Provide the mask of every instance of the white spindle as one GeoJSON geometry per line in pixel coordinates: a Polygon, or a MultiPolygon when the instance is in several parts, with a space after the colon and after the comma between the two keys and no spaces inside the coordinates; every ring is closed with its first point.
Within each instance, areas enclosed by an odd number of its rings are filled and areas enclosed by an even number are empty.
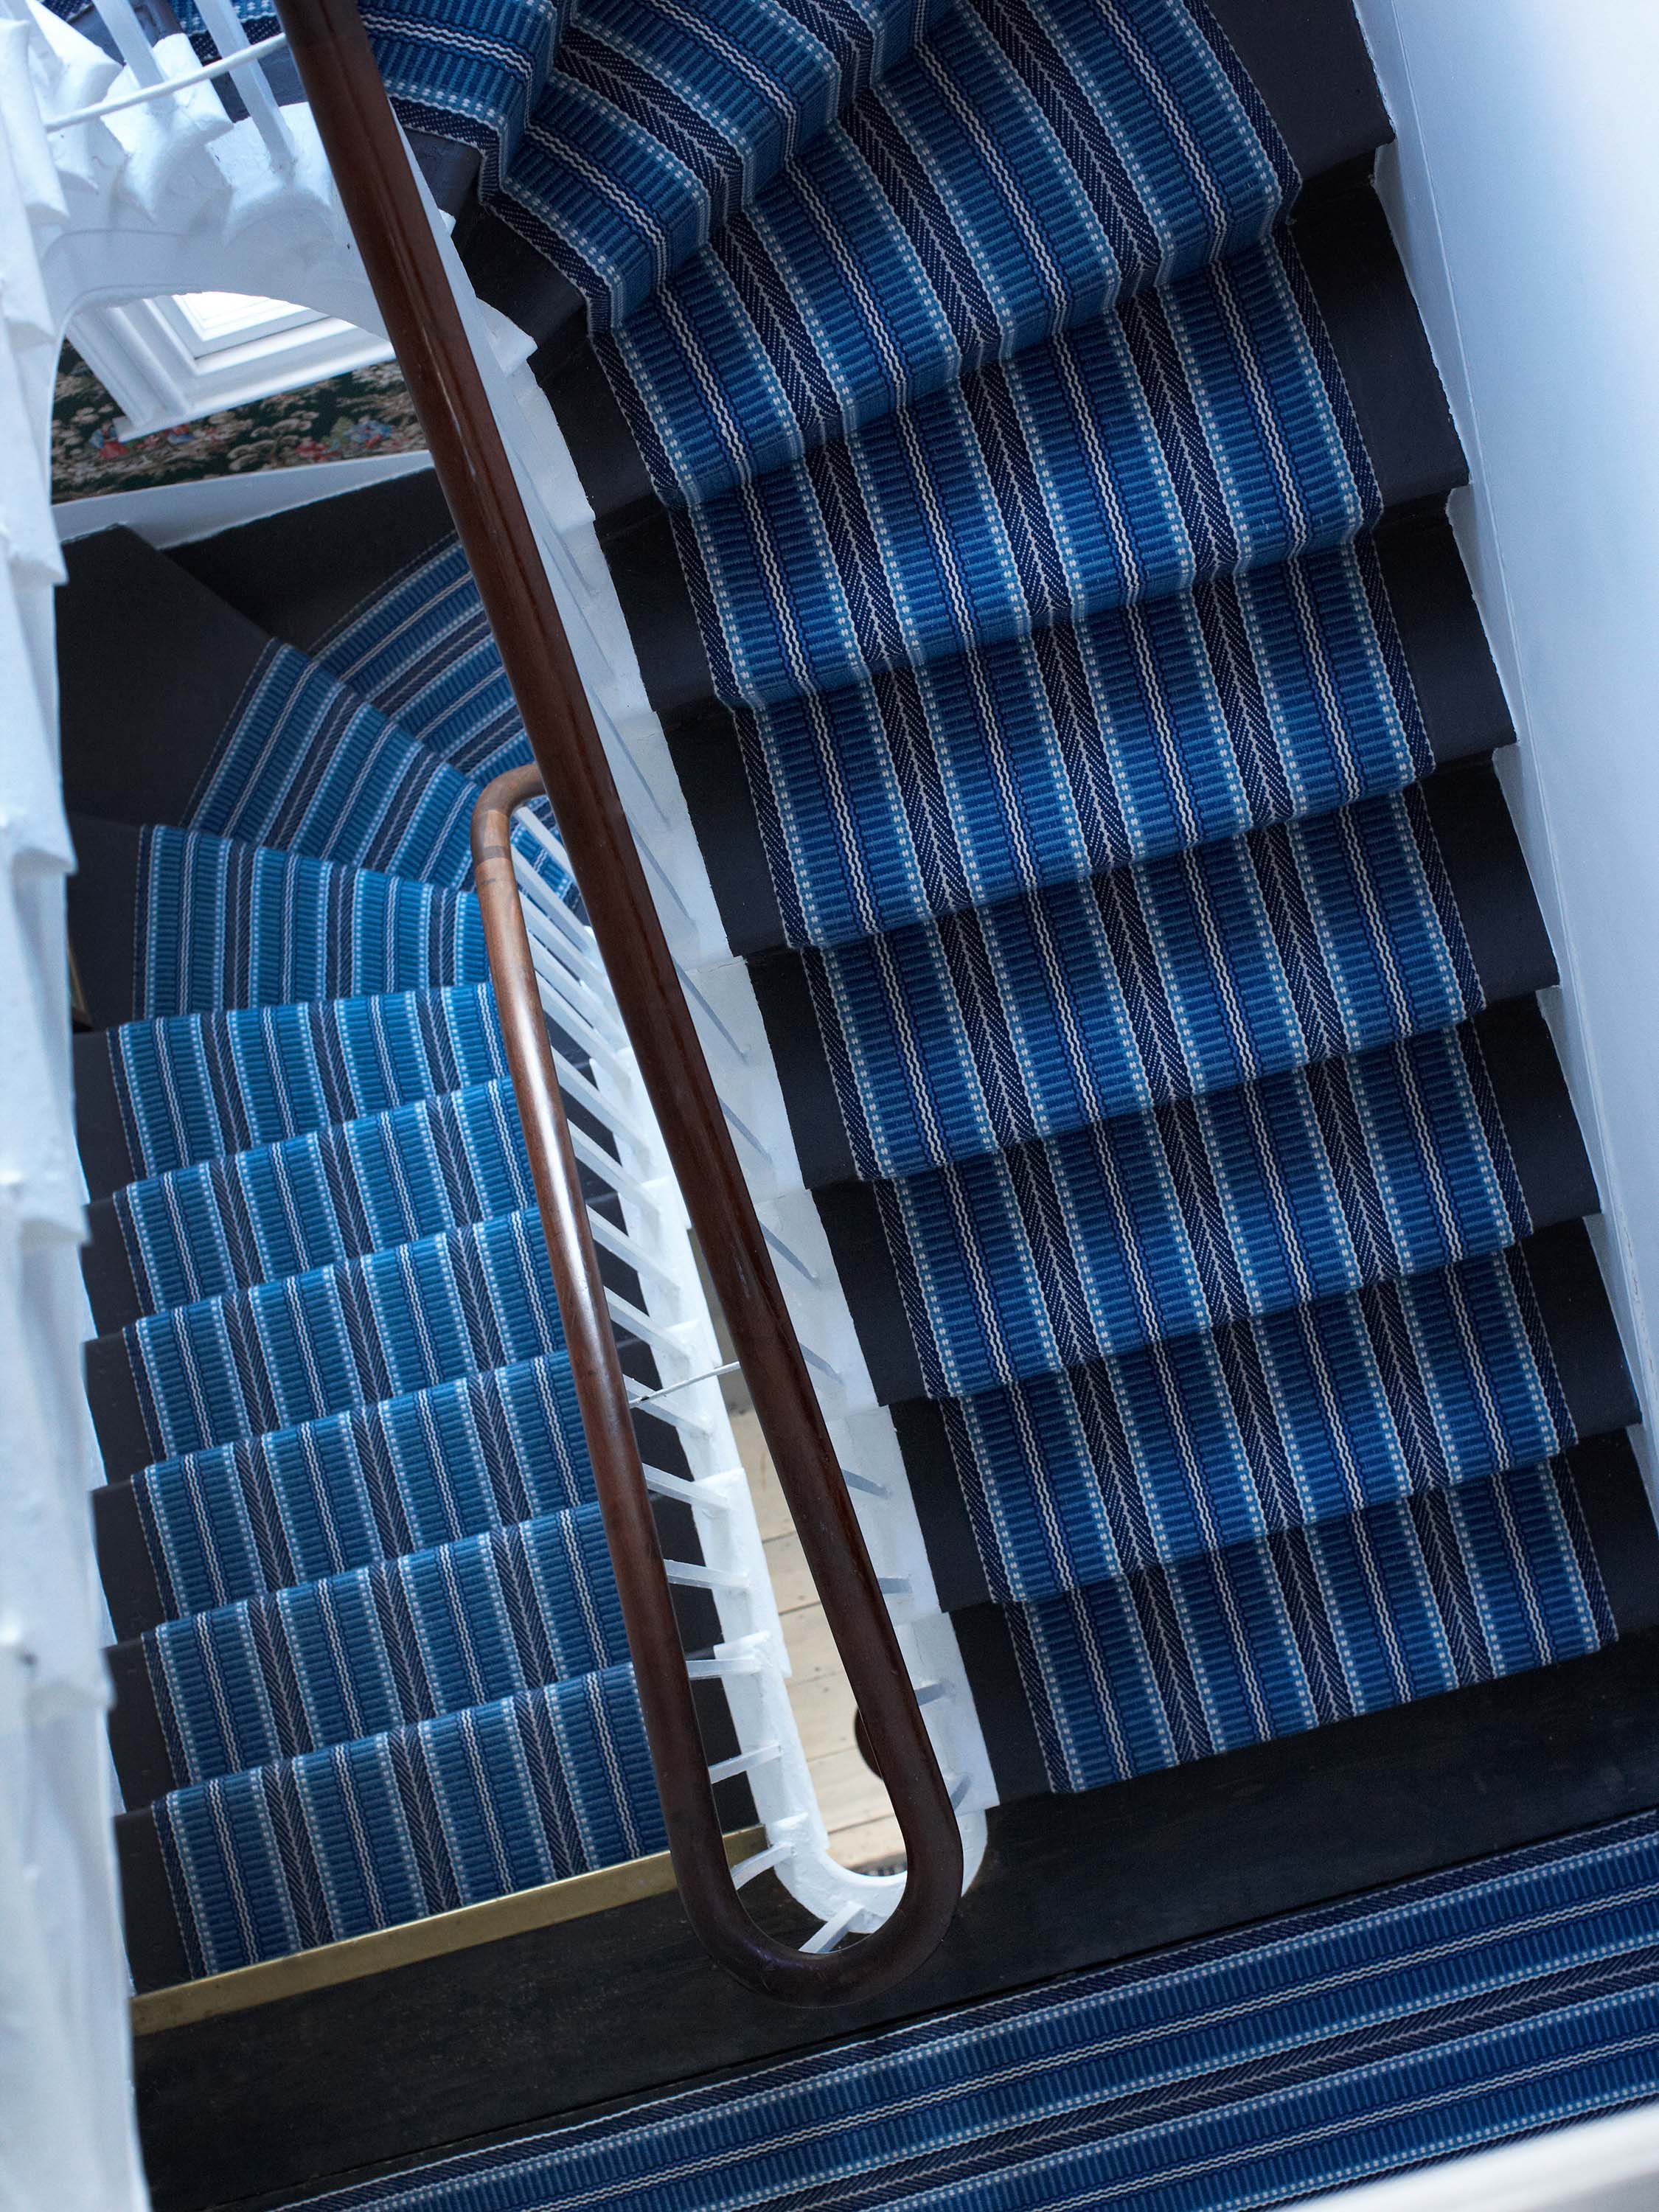
{"type": "Polygon", "coordinates": [[[167,80],[130,0],[95,0],[97,13],[110,33],[119,54],[138,86],[161,86],[167,80]]]}
{"type": "Polygon", "coordinates": [[[196,0],[197,9],[210,35],[229,65],[237,69],[237,88],[276,172],[285,174],[292,169],[297,155],[295,143],[259,59],[249,58],[256,54],[229,0],[196,0]]]}

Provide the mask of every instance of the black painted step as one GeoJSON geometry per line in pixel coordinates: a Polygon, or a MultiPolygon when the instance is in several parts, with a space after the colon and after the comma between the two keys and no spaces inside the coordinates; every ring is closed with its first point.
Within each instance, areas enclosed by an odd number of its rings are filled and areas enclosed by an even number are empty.
{"type": "Polygon", "coordinates": [[[1301,176],[1310,180],[1363,156],[1391,140],[1394,134],[1351,0],[1208,0],[1209,8],[1222,27],[1284,137],[1301,176]]]}
{"type": "Polygon", "coordinates": [[[274,514],[168,550],[167,559],[268,634],[310,653],[338,623],[407,565],[453,533],[453,522],[434,472],[423,468],[385,482],[274,514]]]}
{"type": "MultiPolygon", "coordinates": [[[[115,529],[76,540],[64,549],[68,579],[55,599],[64,802],[72,812],[133,825],[184,821],[203,770],[270,641],[269,634],[130,530],[115,529]]],[[[85,951],[79,939],[76,946],[85,978],[85,951]]]]}
{"type": "MultiPolygon", "coordinates": [[[[1601,1202],[1553,1042],[1535,1000],[1524,997],[1477,1016],[1472,1026],[1479,1039],[1534,1232],[1597,1212],[1601,1202]]],[[[873,1186],[848,1178],[819,1187],[813,1191],[878,1401],[893,1404],[925,1395],[921,1372],[882,1226],[873,1186]]]]}
{"type": "MultiPolygon", "coordinates": [[[[68,932],[88,1015],[97,1032],[131,1018],[136,1004],[136,950],[138,929],[137,890],[141,873],[142,829],[131,822],[103,820],[92,814],[71,813],[70,826],[77,863],[67,887],[68,932]]],[[[103,1179],[126,1158],[126,1143],[108,1063],[107,1049],[88,1039],[76,1040],[77,1121],[89,1178],[103,1179]],[[80,1095],[83,1068],[90,1087],[84,1103],[80,1095]],[[100,1052],[105,1064],[101,1075],[96,1070],[100,1052]]]]}
{"type": "MultiPolygon", "coordinates": [[[[1577,1447],[1565,1456],[1621,1639],[1659,1628],[1659,1535],[1633,1453],[1623,1434],[1612,1434],[1577,1447]]],[[[953,1626],[1001,1800],[1006,1805],[1051,1790],[1005,1613],[995,1604],[985,1603],[954,1613],[953,1626]]],[[[1508,1678],[1539,1686],[1580,1661],[1573,1661],[1508,1678]]],[[[1338,1723],[1310,1730],[1300,1739],[1316,1764],[1322,1737],[1338,1723]]],[[[1403,1710],[1421,1710],[1442,1702],[1435,1696],[1403,1710]]],[[[1224,1766],[1241,1753],[1197,1764],[1224,1766]]]]}
{"type": "MultiPolygon", "coordinates": [[[[105,976],[103,1004],[94,1018],[100,1026],[76,1036],[72,1042],[73,1091],[77,1146],[91,1200],[96,1201],[133,1179],[133,1164],[117,1091],[106,1030],[131,1013],[131,942],[123,933],[127,975],[124,993],[114,976],[105,976]]],[[[75,899],[77,878],[70,878],[70,897],[75,899]]],[[[76,942],[71,925],[70,944],[76,942]]]]}

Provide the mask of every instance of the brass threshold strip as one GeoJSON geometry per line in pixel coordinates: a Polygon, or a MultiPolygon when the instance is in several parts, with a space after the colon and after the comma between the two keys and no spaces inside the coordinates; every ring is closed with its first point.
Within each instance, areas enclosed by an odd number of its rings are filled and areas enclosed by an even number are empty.
{"type": "MultiPolygon", "coordinates": [[[[270,2003],[664,1894],[676,1887],[670,1856],[663,1852],[277,1959],[137,1996],[131,2000],[132,2033],[142,2037],[270,2003]]],[[[732,1864],[766,1846],[765,1831],[753,1827],[724,1837],[727,1860],[732,1864]]]]}

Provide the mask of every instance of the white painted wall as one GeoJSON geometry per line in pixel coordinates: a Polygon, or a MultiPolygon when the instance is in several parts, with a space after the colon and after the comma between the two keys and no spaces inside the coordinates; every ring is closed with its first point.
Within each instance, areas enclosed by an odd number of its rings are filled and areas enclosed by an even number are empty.
{"type": "MultiPolygon", "coordinates": [[[[1554,1025],[1603,1196],[1602,1259],[1650,1431],[1659,1411],[1652,1303],[1659,1297],[1659,5],[1642,0],[1355,0],[1399,138],[1380,168],[1384,197],[1469,459],[1473,483],[1453,504],[1456,527],[1519,733],[1504,774],[1563,975],[1554,1025]]],[[[1651,2106],[1327,2199],[1332,2212],[1630,2212],[1659,2204],[1659,2111],[1651,2106]]]]}
{"type": "Polygon", "coordinates": [[[1504,772],[1564,978],[1559,1035],[1606,1206],[1604,1262],[1650,1429],[1659,1415],[1659,1364],[1650,1307],[1659,1297],[1659,5],[1641,0],[1356,0],[1400,138],[1383,166],[1385,196],[1470,461],[1474,485],[1456,503],[1455,521],[1521,738],[1504,772]]]}
{"type": "MultiPolygon", "coordinates": [[[[72,1125],[64,881],[74,861],[59,790],[52,594],[63,567],[50,507],[47,429],[63,324],[89,303],[161,292],[234,289],[239,279],[362,325],[372,305],[308,117],[283,124],[291,160],[274,169],[252,122],[232,125],[209,87],[49,134],[42,122],[133,88],[111,58],[27,0],[0,0],[0,2212],[141,2212],[147,2200],[132,2117],[127,1990],[112,1843],[104,1613],[94,1564],[88,1493],[100,1474],[80,1376],[80,1343],[89,1327],[79,1269],[82,1188],[72,1125]]],[[[195,66],[187,43],[163,41],[162,63],[178,71],[195,66]]]]}

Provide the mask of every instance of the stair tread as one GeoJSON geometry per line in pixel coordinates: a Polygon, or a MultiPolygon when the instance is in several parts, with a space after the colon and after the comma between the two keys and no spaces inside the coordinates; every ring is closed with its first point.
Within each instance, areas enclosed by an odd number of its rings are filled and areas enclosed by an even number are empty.
{"type": "Polygon", "coordinates": [[[1333,362],[1313,352],[1302,275],[1289,241],[1279,237],[1018,354],[847,436],[814,457],[688,509],[675,525],[720,696],[756,708],[1191,589],[1202,580],[1345,544],[1378,520],[1384,502],[1333,362]],[[1178,355],[1192,389],[1177,401],[1154,387],[1178,355]],[[773,611],[773,578],[788,547],[788,624],[773,611]],[[952,517],[949,556],[934,542],[933,517],[946,501],[952,517]],[[1166,428],[1157,410],[1186,407],[1192,425],[1166,428]]]}
{"type": "Polygon", "coordinates": [[[131,1478],[168,1614],[176,1617],[590,1502],[593,1484],[568,1360],[558,1352],[148,1466],[131,1478]]]}
{"type": "MultiPolygon", "coordinates": [[[[398,1247],[532,1206],[536,1197],[510,1082],[501,1077],[488,1083],[459,1087],[125,1186],[92,1211],[85,1261],[95,1322],[104,1331],[153,1313],[398,1247]]],[[[581,1106],[571,1101],[566,1111],[592,1146],[615,1151],[614,1139],[581,1106]]],[[[588,1165],[582,1170],[591,1197],[605,1195],[610,1188],[588,1165]]]]}
{"type": "MultiPolygon", "coordinates": [[[[861,86],[897,62],[947,0],[864,0],[844,10],[729,0],[718,23],[682,9],[642,11],[621,0],[578,0],[562,33],[554,66],[534,107],[535,131],[520,141],[502,163],[501,202],[510,220],[586,297],[596,322],[625,315],[793,152],[824,127],[861,86]]],[[[453,94],[435,103],[454,113],[453,94]]]]}
{"type": "Polygon", "coordinates": [[[142,1464],[288,1426],[559,1349],[562,1337],[538,1214],[533,1206],[380,1251],[152,1314],[90,1345],[93,1416],[103,1431],[102,1371],[109,1363],[125,1364],[154,1447],[142,1464]]]}
{"type": "MultiPolygon", "coordinates": [[[[125,870],[118,881],[89,871],[70,878],[69,930],[81,966],[82,945],[102,944],[102,960],[127,974],[125,1002],[104,1010],[118,1022],[485,981],[488,972],[476,902],[470,893],[207,833],[158,825],[115,831],[125,870]],[[213,917],[212,929],[192,927],[204,915],[213,917]]],[[[100,869],[110,852],[108,838],[100,841],[100,869]]]]}
{"type": "MultiPolygon", "coordinates": [[[[1437,785],[1166,860],[800,957],[801,976],[769,1021],[786,1091],[817,1027],[826,1066],[792,1117],[805,1181],[829,1181],[842,1152],[862,1176],[895,1176],[1366,1050],[1463,1020],[1492,998],[1529,992],[1554,981],[1553,961],[1495,779],[1486,778],[1474,811],[1480,855],[1469,860],[1437,835],[1437,785]],[[829,1082],[840,1114],[828,1121],[819,1109],[829,1082]],[[1490,990],[1474,955],[1485,951],[1490,990]]],[[[780,986],[763,977],[757,987],[768,1013],[780,986]]]]}
{"type": "Polygon", "coordinates": [[[150,1692],[178,1784],[194,1784],[626,1662],[628,1650],[598,1506],[592,1503],[185,1617],[147,1631],[141,1644],[150,1692]]]}
{"type": "Polygon", "coordinates": [[[1568,1462],[1554,1462],[1367,1506],[1359,1511],[1034,1601],[979,1608],[954,1617],[1005,1802],[1039,1790],[1082,1790],[1585,1655],[1612,1641],[1618,1632],[1568,1462]],[[1018,1689],[997,1699],[995,1644],[1006,1644],[1018,1689]]]}
{"type": "MultiPolygon", "coordinates": [[[[895,1400],[925,1519],[1003,1789],[1070,1791],[1593,1651],[1626,1626],[1571,1454],[1629,1406],[1604,1297],[1539,1234],[1595,1207],[1594,1181],[1532,994],[1554,970],[1491,777],[1427,778],[1510,732],[1447,530],[1419,513],[1463,479],[1462,455],[1379,205],[1359,167],[1301,184],[1297,162],[1364,154],[1387,130],[1345,12],[1312,6],[1304,56],[1239,0],[1221,8],[1267,76],[1265,103],[1211,17],[1174,3],[724,0],[718,11],[587,0],[563,9],[515,84],[410,13],[376,27],[406,113],[441,56],[453,104],[412,119],[471,143],[484,208],[456,233],[528,295],[525,252],[550,264],[536,370],[562,411],[677,759],[719,753],[701,796],[732,823],[722,903],[781,955],[756,974],[797,1134],[880,1397],[895,1400]],[[1307,94],[1311,55],[1339,79],[1324,112],[1307,94]],[[571,285],[587,300],[591,346],[567,327],[571,285]]],[[[155,1626],[123,1651],[133,1773],[189,1774],[152,1812],[192,1972],[214,1971],[652,1848],[656,1810],[627,1668],[531,1686],[501,1576],[472,1613],[453,1593],[536,1520],[597,1531],[550,1281],[480,979],[464,818],[482,776],[525,755],[464,558],[426,486],[352,509],[378,521],[313,585],[269,583],[270,547],[325,531],[321,513],[183,563],[282,618],[169,831],[111,853],[109,1003],[132,948],[132,1007],[194,1025],[129,1030],[102,1048],[99,1160],[137,1170],[110,1198],[91,1261],[99,1311],[124,1296],[106,1224],[125,1224],[137,1319],[88,1347],[94,1407],[132,1510],[102,1516],[155,1626]],[[368,1072],[380,1021],[397,1038],[386,1072],[368,1072]],[[464,1613],[492,1654],[459,1657],[464,1613]]]]}
{"type": "MultiPolygon", "coordinates": [[[[1534,1227],[1594,1207],[1594,1188],[1577,1177],[1529,1194],[1519,1175],[1485,1069],[1484,1029],[1476,1024],[1170,1108],[870,1186],[930,1395],[947,1398],[1349,1291],[1503,1249],[1534,1227]],[[1181,1196],[1186,1175],[1200,1179],[1202,1202],[1181,1196]]],[[[1534,1012],[1524,1007],[1534,1054],[1522,1080],[1553,1094],[1562,1088],[1534,1012]]],[[[838,1212],[819,1196],[834,1244],[838,1212]]],[[[857,1268],[867,1281],[873,1255],[857,1268]]]]}
{"type": "Polygon", "coordinates": [[[77,1054],[100,1074],[97,1111],[119,1126],[119,1148],[109,1147],[112,1170],[89,1178],[94,1200],[125,1184],[274,1144],[504,1076],[506,1061],[489,984],[477,982],[139,1019],[76,1042],[77,1054]]]}
{"type": "Polygon", "coordinates": [[[637,394],[629,418],[662,497],[702,501],[1059,330],[1097,317],[1123,295],[1172,279],[1260,239],[1296,191],[1290,154],[1262,111],[1247,112],[1194,18],[1170,10],[1131,23],[1085,0],[1052,8],[1050,25],[959,7],[751,199],[742,215],[630,313],[612,339],[637,394]],[[1179,143],[1183,131],[1203,143],[1208,162],[1200,179],[1179,143]],[[1157,88],[1161,78],[1179,82],[1186,96],[1179,118],[1157,88]],[[657,422],[674,422],[678,434],[665,447],[653,433],[657,422]],[[1112,155],[1125,142],[1138,152],[1133,169],[1112,155]],[[788,301],[812,301],[811,318],[789,313],[788,301]]]}
{"type": "Polygon", "coordinates": [[[1607,1407],[1581,1388],[1569,1352],[1563,1374],[1548,1328],[1562,1283],[1583,1268],[1581,1257],[1553,1248],[1577,1230],[1536,1237],[1505,1252],[1064,1371],[948,1401],[906,1401],[894,1413],[942,1604],[948,1611],[982,1600],[1030,1601],[1400,1499],[1535,1463],[1627,1414],[1628,1399],[1607,1407]]]}
{"type": "Polygon", "coordinates": [[[734,944],[750,954],[780,943],[828,946],[1309,816],[1411,784],[1429,769],[1506,744],[1511,729],[1453,540],[1442,520],[1417,518],[1338,549],[929,665],[916,672],[729,714],[708,698],[668,713],[670,737],[734,944]],[[773,900],[751,915],[756,854],[763,854],[773,900]]]}
{"type": "Polygon", "coordinates": [[[170,1792],[151,1807],[192,1974],[215,1973],[651,1853],[665,1844],[631,1667],[619,1666],[170,1792]]]}

